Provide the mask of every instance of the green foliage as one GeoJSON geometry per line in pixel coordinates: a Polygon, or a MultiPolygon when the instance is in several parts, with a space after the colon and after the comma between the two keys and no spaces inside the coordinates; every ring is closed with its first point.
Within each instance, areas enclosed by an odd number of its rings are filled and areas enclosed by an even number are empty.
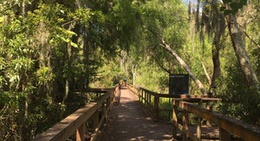
{"type": "Polygon", "coordinates": [[[149,60],[144,60],[143,63],[140,63],[137,68],[136,73],[135,85],[139,86],[144,87],[150,90],[162,93],[168,93],[168,79],[169,75],[168,73],[163,71],[159,68],[157,64],[146,62],[149,60]]]}
{"type": "MultiPolygon", "coordinates": [[[[85,97],[77,93],[78,90],[85,90],[89,87],[111,87],[124,78],[131,82],[157,92],[167,93],[169,73],[184,73],[184,71],[171,56],[159,46],[162,37],[189,65],[202,82],[208,83],[200,63],[204,63],[210,75],[212,73],[211,52],[212,39],[208,36],[203,44],[199,42],[199,35],[189,31],[189,22],[186,17],[188,17],[185,7],[181,0],[155,0],[151,1],[129,0],[114,0],[110,1],[100,0],[59,1],[1,0],[0,5],[0,116],[0,137],[4,140],[29,140],[37,134],[50,127],[75,109],[69,106],[70,102],[77,101],[81,104],[86,104],[85,97]],[[68,94],[68,99],[64,93],[68,94]]],[[[233,56],[231,45],[223,36],[222,42],[223,50],[221,59],[226,68],[219,83],[219,92],[227,92],[220,96],[246,102],[231,106],[222,105],[223,111],[254,123],[257,117],[251,116],[260,108],[252,108],[259,105],[259,99],[257,94],[251,99],[246,96],[253,91],[244,84],[239,70],[232,60],[233,56]]],[[[231,9],[223,9],[225,14],[235,13],[247,4],[245,0],[237,1],[224,0],[224,4],[228,4],[231,9]]],[[[253,60],[253,64],[259,78],[259,49],[251,49],[252,44],[247,43],[253,60]]],[[[258,14],[253,20],[253,24],[249,24],[250,33],[255,36],[255,40],[259,43],[258,33],[259,27],[258,14]]],[[[196,93],[196,86],[191,83],[194,93],[196,93]]],[[[256,6],[260,6],[256,1],[252,1],[256,6]]]]}
{"type": "MultiPolygon", "coordinates": [[[[166,0],[164,1],[156,0],[154,1],[147,1],[142,5],[140,10],[141,14],[142,26],[142,35],[140,39],[145,40],[141,43],[144,53],[146,54],[148,61],[156,62],[160,67],[162,71],[167,71],[167,73],[176,73],[175,69],[178,69],[177,63],[174,61],[168,61],[174,59],[166,52],[160,47],[161,39],[163,39],[173,47],[177,51],[182,48],[182,46],[186,39],[185,37],[187,33],[187,22],[183,18],[186,14],[185,9],[181,1],[175,0],[166,0]]],[[[139,46],[141,45],[136,45],[139,46]]]]}
{"type": "Polygon", "coordinates": [[[230,61],[232,65],[229,64],[226,69],[228,78],[225,80],[226,84],[225,92],[221,93],[220,96],[227,102],[223,102],[223,103],[220,108],[223,113],[231,117],[236,117],[240,119],[249,123],[258,124],[259,126],[259,116],[254,113],[260,113],[259,108],[259,104],[260,98],[258,93],[257,95],[256,90],[255,90],[247,86],[245,82],[245,78],[240,76],[243,76],[242,72],[238,70],[240,70],[238,63],[231,60],[228,61],[230,61]]]}
{"type": "MultiPolygon", "coordinates": [[[[259,112],[259,98],[259,93],[255,90],[247,85],[246,80],[236,59],[235,54],[232,49],[228,47],[232,45],[231,44],[230,40],[224,36],[222,40],[222,45],[225,47],[221,54],[222,74],[220,78],[217,82],[217,89],[216,93],[219,97],[223,98],[223,102],[220,106],[220,111],[224,113],[224,114],[228,116],[237,118],[249,123],[254,124],[259,126],[259,116],[255,114],[259,112]]],[[[257,76],[259,79],[259,64],[258,66],[259,58],[259,48],[249,49],[252,47],[252,43],[248,43],[248,49],[252,63],[253,68],[254,67],[257,76]]]]}
{"type": "MultiPolygon", "coordinates": [[[[6,1],[0,4],[1,8],[0,17],[1,17],[0,24],[1,29],[0,34],[0,63],[0,94],[1,122],[3,127],[0,131],[0,135],[3,140],[28,140],[43,130],[49,127],[53,124],[61,119],[66,109],[64,104],[60,103],[58,99],[59,95],[58,89],[62,92],[62,79],[67,76],[63,76],[59,75],[65,71],[65,61],[55,62],[55,59],[66,60],[66,45],[78,49],[79,47],[77,40],[72,39],[80,35],[72,30],[77,21],[87,22],[92,14],[89,9],[80,9],[75,12],[71,7],[65,7],[64,5],[56,3],[32,3],[35,5],[26,5],[25,13],[23,14],[21,1],[6,1]],[[55,90],[53,84],[58,87],[55,90]],[[41,122],[44,126],[38,126],[41,122]],[[57,64],[62,66],[54,66],[57,64]],[[1,10],[8,9],[4,11],[1,10]],[[60,67],[60,69],[55,68],[60,67]]],[[[27,1],[22,1],[28,4],[27,1]]],[[[71,70],[71,67],[66,69],[71,70]]]]}
{"type": "Polygon", "coordinates": [[[79,21],[79,22],[81,25],[85,25],[86,27],[88,26],[88,22],[92,17],[92,15],[93,17],[95,13],[91,12],[90,9],[80,8],[78,9],[76,9],[75,13],[68,13],[68,16],[73,18],[74,20],[79,21]]]}
{"type": "Polygon", "coordinates": [[[38,84],[41,85],[42,85],[54,79],[54,76],[51,71],[50,68],[46,67],[41,67],[38,71],[37,69],[36,75],[38,78],[38,84]]]}

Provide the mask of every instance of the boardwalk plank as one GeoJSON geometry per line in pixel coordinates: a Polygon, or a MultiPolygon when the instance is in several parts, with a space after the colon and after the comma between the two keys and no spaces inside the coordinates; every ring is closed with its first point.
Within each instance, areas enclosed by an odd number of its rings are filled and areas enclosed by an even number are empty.
{"type": "Polygon", "coordinates": [[[117,104],[112,108],[108,124],[105,128],[103,133],[101,136],[100,140],[105,141],[130,141],[132,140],[153,141],[172,140],[171,129],[171,125],[152,121],[152,119],[145,114],[140,103],[138,103],[138,99],[132,92],[127,89],[122,89],[121,92],[121,99],[120,104],[117,104]]]}

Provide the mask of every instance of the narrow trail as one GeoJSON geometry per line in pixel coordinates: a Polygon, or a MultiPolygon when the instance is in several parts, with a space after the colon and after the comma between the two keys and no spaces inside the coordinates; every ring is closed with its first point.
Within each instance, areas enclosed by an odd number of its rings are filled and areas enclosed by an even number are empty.
{"type": "Polygon", "coordinates": [[[158,122],[153,122],[153,120],[149,117],[145,113],[138,100],[137,96],[134,95],[130,90],[126,89],[121,89],[121,100],[119,104],[115,104],[110,112],[110,114],[108,120],[109,120],[107,125],[105,128],[100,140],[103,141],[163,141],[172,140],[171,132],[171,128],[169,124],[166,124],[158,122]]]}

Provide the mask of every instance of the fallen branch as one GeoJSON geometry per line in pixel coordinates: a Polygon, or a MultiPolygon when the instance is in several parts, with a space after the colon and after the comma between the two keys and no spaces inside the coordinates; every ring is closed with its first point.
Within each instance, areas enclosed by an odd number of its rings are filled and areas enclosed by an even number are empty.
{"type": "Polygon", "coordinates": [[[194,81],[199,88],[203,94],[204,95],[208,95],[208,94],[202,83],[201,83],[199,79],[197,79],[195,75],[194,75],[189,67],[179,55],[171,48],[170,49],[170,45],[166,44],[164,40],[162,38],[161,40],[161,46],[166,50],[172,54],[179,63],[188,73],[194,81]]]}

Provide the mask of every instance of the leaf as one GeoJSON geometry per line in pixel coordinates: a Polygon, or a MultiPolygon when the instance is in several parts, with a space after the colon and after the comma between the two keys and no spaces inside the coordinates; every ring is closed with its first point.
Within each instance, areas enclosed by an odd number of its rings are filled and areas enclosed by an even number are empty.
{"type": "Polygon", "coordinates": [[[70,42],[70,39],[67,38],[67,39],[64,37],[60,37],[60,39],[67,43],[70,42]]]}
{"type": "Polygon", "coordinates": [[[76,47],[74,48],[78,48],[78,45],[76,43],[72,42],[70,42],[71,46],[76,47]]]}
{"type": "Polygon", "coordinates": [[[4,69],[6,67],[6,63],[4,58],[2,57],[0,57],[0,70],[4,69]]]}
{"type": "Polygon", "coordinates": [[[20,76],[16,74],[14,75],[10,75],[9,77],[9,81],[10,83],[14,83],[18,81],[19,79],[20,81],[20,76]]]}
{"type": "Polygon", "coordinates": [[[1,24],[4,20],[4,17],[2,17],[4,16],[0,17],[0,22],[1,24]]]}
{"type": "Polygon", "coordinates": [[[74,32],[69,30],[66,30],[66,33],[70,35],[74,35],[76,36],[78,35],[74,32]]]}

